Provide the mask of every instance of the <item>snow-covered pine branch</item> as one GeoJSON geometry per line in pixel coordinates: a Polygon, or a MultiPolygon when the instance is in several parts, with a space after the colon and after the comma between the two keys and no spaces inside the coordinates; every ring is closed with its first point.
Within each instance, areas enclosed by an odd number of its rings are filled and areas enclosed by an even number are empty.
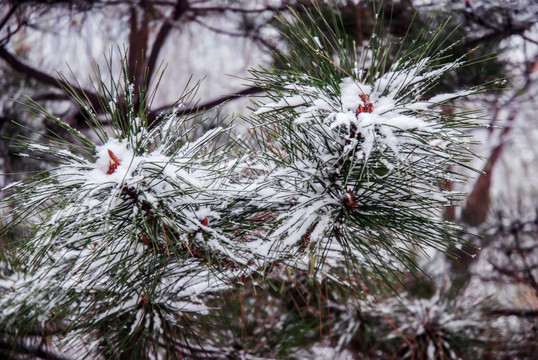
{"type": "Polygon", "coordinates": [[[192,123],[195,117],[180,110],[194,102],[194,90],[187,91],[175,107],[150,124],[145,101],[152,97],[135,99],[124,68],[122,81],[108,89],[99,84],[112,128],[107,130],[81,96],[67,88],[87,116],[94,132],[91,137],[76,131],[33,101],[28,106],[74,136],[73,144],[52,133],[46,142],[22,141],[23,153],[31,153],[53,165],[40,174],[5,188],[4,206],[13,207],[4,217],[10,224],[5,230],[24,225],[28,231],[17,252],[17,260],[0,283],[0,315],[3,331],[14,329],[20,334],[61,328],[64,348],[77,355],[114,357],[127,354],[142,354],[146,357],[170,356],[190,347],[204,346],[204,339],[195,339],[199,326],[188,319],[208,313],[207,297],[240,284],[247,277],[261,282],[275,267],[304,270],[313,279],[327,279],[352,288],[354,275],[365,273],[389,283],[403,270],[418,271],[414,255],[429,246],[447,252],[457,241],[458,226],[441,220],[441,210],[461,197],[445,187],[446,182],[463,181],[466,177],[450,170],[472,158],[466,129],[475,125],[475,112],[447,112],[440,106],[479,89],[432,96],[429,92],[443,74],[466,63],[462,59],[442,64],[444,52],[435,52],[434,39],[397,52],[399,57],[390,60],[380,49],[389,45],[372,37],[369,48],[357,49],[338,34],[313,33],[304,22],[283,20],[291,47],[289,55],[280,55],[288,69],[252,70],[252,83],[268,91],[250,117],[252,139],[243,140],[232,134],[232,127],[219,123],[215,114],[201,114],[202,120],[215,122],[211,129],[196,138],[192,123]]]}
{"type": "Polygon", "coordinates": [[[472,139],[464,130],[477,125],[478,113],[466,111],[446,112],[442,106],[461,97],[476,93],[480,89],[471,89],[449,94],[430,95],[431,88],[447,72],[466,63],[463,59],[442,63],[443,52],[432,54],[428,43],[406,50],[387,67],[385,54],[375,55],[375,48],[363,49],[363,66],[359,67],[353,45],[341,40],[336,45],[327,35],[311,33],[314,24],[288,23],[284,19],[285,27],[291,29],[288,41],[296,46],[281,60],[288,64],[285,70],[251,70],[254,85],[266,89],[269,100],[260,100],[250,121],[257,139],[260,162],[267,165],[266,175],[259,182],[262,189],[256,201],[274,209],[278,225],[268,236],[275,246],[299,254],[286,262],[291,266],[299,266],[312,273],[320,271],[320,277],[338,277],[334,269],[345,264],[340,281],[344,284],[348,271],[366,269],[385,278],[404,269],[417,270],[413,255],[422,248],[431,247],[447,252],[457,241],[458,226],[442,220],[441,209],[458,201],[463,195],[445,187],[450,182],[465,181],[465,176],[451,171],[456,166],[464,166],[474,155],[468,150],[472,139]]]}
{"type": "MultiPolygon", "coordinates": [[[[233,205],[246,196],[233,182],[238,157],[233,156],[232,141],[226,141],[231,128],[218,125],[195,139],[191,116],[181,114],[182,102],[192,102],[190,90],[175,108],[163,114],[157,125],[149,128],[142,112],[135,112],[131,96],[126,96],[126,121],[121,122],[114,115],[110,134],[101,126],[95,126],[97,136],[104,142],[95,146],[90,139],[65,124],[34,102],[29,102],[30,108],[53,121],[76,136],[75,145],[55,136],[43,144],[24,140],[20,146],[55,165],[41,174],[3,189],[9,195],[2,201],[13,208],[4,216],[12,221],[10,227],[21,224],[28,227],[27,239],[19,250],[21,265],[13,275],[2,281],[2,327],[17,328],[38,324],[38,332],[54,323],[62,327],[64,346],[75,354],[79,351],[95,356],[112,351],[120,353],[133,346],[146,353],[148,344],[183,343],[189,339],[167,339],[170,333],[189,333],[182,324],[187,313],[202,314],[208,312],[203,300],[204,295],[234,286],[232,280],[249,273],[248,267],[262,267],[253,249],[259,248],[250,241],[238,241],[240,227],[233,223],[233,205]],[[103,330],[109,343],[103,343],[103,330]]],[[[127,77],[119,92],[130,94],[127,77]]],[[[162,353],[162,346],[156,346],[154,354],[162,353]]],[[[111,106],[112,114],[118,110],[111,106]]]]}

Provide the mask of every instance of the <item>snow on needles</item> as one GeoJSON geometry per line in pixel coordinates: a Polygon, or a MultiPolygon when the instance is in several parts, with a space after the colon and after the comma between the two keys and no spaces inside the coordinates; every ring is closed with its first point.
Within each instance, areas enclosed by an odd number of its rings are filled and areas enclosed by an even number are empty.
{"type": "MultiPolygon", "coordinates": [[[[67,147],[58,151],[58,144],[28,144],[27,150],[39,152],[55,159],[58,165],[41,178],[31,178],[4,189],[12,194],[5,200],[14,204],[13,219],[26,218],[31,231],[22,255],[28,259],[21,272],[15,272],[0,281],[0,316],[5,326],[36,319],[42,324],[56,316],[69,323],[73,331],[66,338],[81,336],[85,338],[93,336],[92,328],[87,328],[88,315],[97,324],[125,317],[125,324],[135,331],[145,327],[150,333],[159,334],[164,328],[180,326],[180,314],[191,312],[202,314],[208,311],[200,297],[230,286],[229,280],[238,277],[241,272],[240,265],[253,262],[252,247],[230,239],[219,222],[229,202],[237,201],[238,193],[226,188],[225,178],[235,160],[218,150],[209,153],[210,144],[227,130],[218,126],[191,140],[185,119],[172,112],[148,132],[139,119],[133,119],[132,127],[126,136],[107,137],[103,145],[84,147],[76,154],[67,147]]],[[[78,134],[82,143],[87,143],[84,135],[78,134]]]]}
{"type": "MultiPolygon", "coordinates": [[[[338,99],[334,97],[335,90],[330,88],[322,89],[309,85],[290,83],[284,87],[289,92],[277,102],[263,104],[256,112],[257,116],[267,112],[292,107],[297,115],[294,124],[312,123],[322,118],[322,122],[332,130],[347,129],[347,133],[340,132],[339,137],[348,142],[356,143],[359,138],[362,146],[354,155],[366,161],[372,152],[387,149],[398,155],[400,148],[405,147],[407,143],[413,144],[417,141],[405,136],[397,136],[399,132],[417,130],[423,133],[428,133],[433,140],[438,134],[440,141],[447,132],[442,132],[439,120],[441,112],[431,110],[440,104],[474,93],[474,90],[462,91],[457,93],[437,95],[426,101],[420,101],[420,83],[434,81],[457,64],[451,64],[446,67],[418,75],[416,71],[425,65],[420,63],[413,70],[391,71],[378,78],[373,85],[364,84],[357,80],[349,77],[343,78],[338,91],[340,95],[338,99]],[[366,95],[373,106],[371,111],[357,112],[358,107],[365,105],[361,96],[366,95]],[[402,102],[402,93],[404,89],[406,95],[415,92],[415,101],[402,102]]],[[[398,161],[406,161],[406,154],[398,157],[398,161]]],[[[348,148],[352,148],[350,143],[348,148]]]]}
{"type": "MultiPolygon", "coordinates": [[[[265,139],[260,145],[265,149],[265,163],[273,163],[276,169],[268,169],[258,201],[269,205],[282,200],[293,205],[278,213],[279,227],[270,234],[275,247],[299,249],[305,257],[295,258],[293,265],[310,270],[324,265],[336,265],[346,259],[358,266],[399,270],[411,248],[418,243],[440,249],[448,246],[442,234],[456,228],[440,220],[440,210],[462,195],[441,187],[444,182],[465,180],[449,171],[450,166],[468,161],[469,139],[462,130],[467,124],[466,116],[449,116],[440,106],[454,99],[471,94],[473,90],[435,96],[428,100],[423,98],[430,85],[446,72],[460,65],[457,61],[435,68],[428,57],[416,63],[395,62],[390,70],[368,84],[350,77],[328,80],[323,84],[307,75],[277,74],[273,78],[260,76],[258,86],[264,87],[267,82],[285,83],[277,94],[267,93],[272,101],[259,104],[254,130],[261,128],[263,134],[272,134],[270,143],[265,139]]],[[[331,276],[327,267],[322,276],[331,276]]]]}
{"type": "MultiPolygon", "coordinates": [[[[71,336],[92,337],[95,329],[121,318],[130,335],[141,331],[157,338],[165,327],[181,328],[181,313],[206,313],[203,296],[232,286],[244,276],[264,273],[275,266],[290,266],[320,278],[329,278],[347,286],[347,271],[332,271],[346,265],[351,272],[368,268],[373,273],[395,273],[414,266],[412,256],[418,248],[431,247],[442,250],[452,245],[450,233],[457,227],[441,220],[440,211],[460,196],[442,185],[462,178],[449,171],[450,166],[466,161],[468,140],[462,129],[468,119],[453,113],[449,116],[438,106],[470,92],[439,95],[428,100],[421,99],[431,83],[458,63],[434,68],[426,57],[417,63],[396,62],[388,72],[367,83],[346,76],[317,83],[304,73],[292,78],[272,71],[263,75],[276,86],[268,88],[269,103],[260,104],[252,119],[255,146],[247,146],[231,134],[231,127],[215,126],[195,138],[190,116],[181,115],[182,104],[157,118],[158,122],[149,127],[142,117],[131,109],[126,116],[128,127],[113,122],[112,137],[98,126],[96,132],[102,143],[98,145],[54,117],[56,123],[77,138],[81,146],[67,142],[27,143],[25,151],[46,154],[57,165],[41,177],[31,178],[4,189],[11,194],[4,201],[15,205],[11,217],[31,227],[21,255],[27,260],[22,269],[0,282],[0,318],[8,325],[18,321],[50,321],[56,317],[71,324],[71,336]]],[[[122,336],[124,330],[117,327],[115,336],[122,336]]]]}

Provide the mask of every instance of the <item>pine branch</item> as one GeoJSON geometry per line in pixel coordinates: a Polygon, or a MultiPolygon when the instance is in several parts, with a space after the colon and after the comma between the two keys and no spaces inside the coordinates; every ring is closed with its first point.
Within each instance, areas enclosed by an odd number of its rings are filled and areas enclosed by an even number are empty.
{"type": "MultiPolygon", "coordinates": [[[[133,85],[128,58],[122,58],[122,79],[95,85],[95,110],[88,107],[84,90],[60,80],[73,101],[85,111],[92,136],[78,132],[31,99],[26,104],[35,114],[48,119],[77,139],[73,143],[52,132],[38,139],[20,138],[20,151],[50,160],[47,171],[4,189],[3,205],[12,207],[5,232],[21,224],[29,230],[17,251],[18,260],[0,285],[2,328],[27,330],[30,323],[66,324],[64,346],[87,352],[88,356],[173,356],[183,349],[197,348],[199,339],[211,341],[212,298],[215,294],[235,290],[248,282],[272,285],[268,278],[271,271],[303,273],[305,280],[316,283],[327,281],[354,295],[353,300],[371,295],[363,282],[393,291],[403,272],[418,273],[417,252],[429,247],[448,252],[459,240],[459,226],[441,220],[442,207],[462,199],[460,194],[442,188],[449,181],[464,181],[467,177],[452,170],[473,159],[466,130],[475,126],[475,111],[443,111],[443,105],[481,90],[477,88],[451,94],[429,95],[442,75],[466,63],[464,59],[444,64],[449,48],[441,50],[440,29],[434,29],[431,40],[423,40],[429,29],[424,28],[412,46],[389,51],[391,46],[375,34],[360,52],[342,32],[342,21],[333,10],[326,14],[317,6],[279,18],[291,49],[281,57],[285,68],[251,70],[251,86],[235,94],[198,105],[195,87],[185,91],[173,108],[150,110],[152,96],[133,85]],[[230,99],[265,91],[246,120],[252,125],[249,138],[239,136],[211,109],[230,99]],[[205,121],[208,131],[198,134],[205,121]]],[[[324,333],[322,301],[329,301],[329,291],[319,295],[304,293],[305,303],[317,305],[320,338],[324,333]]],[[[150,57],[153,64],[170,31],[172,21],[164,23],[150,57]]],[[[398,305],[386,302],[405,317],[420,317],[398,305]]],[[[187,10],[184,1],[175,2],[178,17],[187,10]]],[[[446,304],[446,298],[431,298],[426,305],[446,304]]],[[[404,346],[415,351],[412,335],[404,346]]],[[[240,314],[248,304],[240,298],[240,314]]],[[[243,335],[248,330],[242,315],[243,335]]]]}

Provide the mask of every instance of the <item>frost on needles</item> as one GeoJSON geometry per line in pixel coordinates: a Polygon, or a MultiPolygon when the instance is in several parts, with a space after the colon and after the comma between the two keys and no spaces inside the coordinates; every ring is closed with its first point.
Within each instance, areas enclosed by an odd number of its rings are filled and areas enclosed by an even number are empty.
{"type": "Polygon", "coordinates": [[[94,134],[86,137],[31,100],[28,107],[74,135],[74,143],[53,134],[44,142],[21,141],[22,152],[48,160],[50,167],[41,173],[3,189],[6,231],[20,225],[26,230],[10,264],[4,264],[0,286],[0,317],[3,330],[16,329],[15,333],[36,332],[53,327],[61,329],[60,346],[87,356],[118,353],[135,347],[145,354],[164,354],[179,348],[187,354],[207,341],[188,317],[211,313],[205,300],[221,291],[238,285],[247,277],[262,283],[272,271],[285,268],[303,270],[314,279],[330,279],[345,287],[353,287],[359,273],[391,283],[401,270],[416,271],[415,253],[430,247],[447,252],[456,240],[457,225],[442,221],[441,210],[461,198],[445,186],[466,177],[451,170],[472,158],[466,129],[474,125],[476,113],[464,111],[444,111],[442,105],[478,90],[467,90],[452,94],[428,95],[443,74],[466,63],[462,60],[442,64],[444,53],[435,48],[436,38],[397,52],[397,57],[389,60],[374,36],[369,47],[357,50],[337,33],[312,35],[305,23],[282,20],[289,30],[290,54],[281,56],[286,69],[251,70],[251,82],[267,91],[246,119],[251,126],[249,139],[234,136],[233,126],[218,123],[215,113],[204,113],[196,117],[181,110],[193,101],[195,90],[187,91],[175,106],[150,124],[144,97],[138,109],[126,76],[110,90],[101,85],[110,124],[108,128],[74,91],[67,90],[85,111],[94,134]],[[197,137],[193,120],[213,123],[210,129],[197,137]],[[125,106],[116,103],[123,95],[125,106]]]}

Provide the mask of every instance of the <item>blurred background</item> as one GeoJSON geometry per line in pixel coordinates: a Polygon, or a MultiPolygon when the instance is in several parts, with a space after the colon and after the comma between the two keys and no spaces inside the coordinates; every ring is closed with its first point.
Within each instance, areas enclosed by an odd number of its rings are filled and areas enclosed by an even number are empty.
{"type": "MultiPolygon", "coordinates": [[[[458,103],[462,108],[484,109],[491,122],[472,132],[481,143],[473,149],[479,158],[471,165],[478,169],[464,189],[468,194],[463,203],[445,210],[445,219],[465,225],[474,236],[467,235],[470,245],[461,249],[458,261],[431,251],[420,260],[426,272],[423,281],[408,280],[400,291],[409,295],[409,305],[403,308],[380,295],[394,323],[418,320],[424,326],[416,330],[416,339],[423,333],[425,322],[442,329],[446,324],[436,312],[444,309],[438,303],[452,304],[449,313],[457,317],[453,300],[461,305],[463,315],[472,310],[500,336],[484,346],[480,354],[494,358],[531,358],[538,345],[538,0],[386,0],[379,10],[385,38],[396,43],[410,41],[406,34],[416,34],[426,25],[448,23],[444,30],[456,44],[452,49],[454,59],[476,48],[471,57],[495,54],[490,60],[458,69],[442,80],[435,90],[440,93],[465,89],[487,82],[505,78],[503,85],[458,103]],[[421,315],[412,309],[411,301],[429,300],[419,305],[437,309],[421,315]]],[[[119,75],[121,54],[126,54],[133,83],[155,89],[157,95],[149,110],[155,115],[175,101],[185,88],[201,81],[198,96],[200,103],[187,104],[193,113],[206,109],[222,110],[222,116],[233,114],[248,115],[249,96],[259,94],[259,90],[245,84],[250,67],[279,67],[278,53],[290,49],[279,34],[274,15],[326,2],[311,0],[26,0],[17,1],[2,0],[0,4],[0,174],[0,188],[20,178],[22,173],[42,168],[46,164],[17,157],[11,139],[20,136],[37,137],[54,125],[25,111],[21,104],[27,95],[41,103],[58,117],[81,131],[88,130],[83,117],[64,94],[58,81],[60,74],[77,89],[86,91],[89,101],[99,109],[95,87],[95,69],[99,67],[106,83],[109,72],[119,75]],[[159,70],[165,70],[162,79],[157,75],[159,70]],[[143,76],[145,67],[149,68],[149,76],[143,76]]],[[[277,326],[278,321],[300,322],[303,330],[312,319],[314,332],[304,332],[300,340],[310,356],[322,358],[339,346],[350,358],[405,357],[405,346],[392,339],[389,347],[371,335],[390,330],[365,330],[369,319],[384,317],[374,311],[357,313],[336,305],[326,312],[309,308],[314,299],[304,285],[282,296],[268,291],[262,304],[254,300],[247,304],[252,314],[265,313],[264,321],[253,315],[250,328],[238,320],[242,339],[227,333],[243,349],[256,349],[258,354],[284,353],[282,329],[277,326]],[[285,321],[268,310],[272,306],[298,313],[285,321]]],[[[342,29],[355,39],[359,49],[369,41],[377,17],[374,2],[365,0],[333,1],[343,20],[342,29]]],[[[457,331],[458,326],[442,330],[446,333],[457,331]]],[[[457,354],[465,354],[466,350],[456,346],[457,354]]],[[[1,239],[0,246],[7,246],[8,239],[1,239]]],[[[299,331],[291,325],[285,330],[299,331]]],[[[326,11],[336,11],[327,5],[326,11]]],[[[238,126],[239,133],[246,127],[238,126]]]]}

